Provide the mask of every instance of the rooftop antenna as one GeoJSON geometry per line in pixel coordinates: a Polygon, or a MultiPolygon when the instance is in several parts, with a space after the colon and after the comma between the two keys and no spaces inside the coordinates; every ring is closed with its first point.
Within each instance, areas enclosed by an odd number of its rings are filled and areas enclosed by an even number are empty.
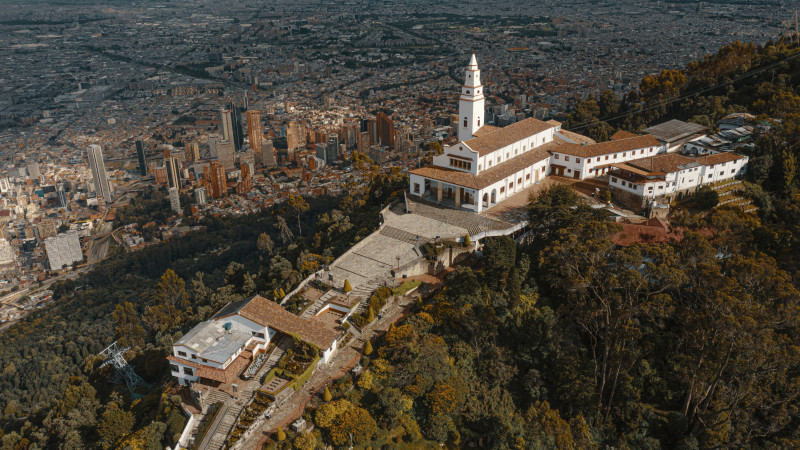
{"type": "Polygon", "coordinates": [[[125,383],[131,394],[135,392],[136,387],[148,385],[141,377],[137,375],[133,369],[128,363],[124,357],[124,352],[131,348],[127,347],[120,349],[117,345],[117,340],[108,347],[102,351],[99,355],[105,357],[105,361],[101,364],[100,368],[110,365],[114,365],[115,373],[111,380],[117,384],[125,383]]]}

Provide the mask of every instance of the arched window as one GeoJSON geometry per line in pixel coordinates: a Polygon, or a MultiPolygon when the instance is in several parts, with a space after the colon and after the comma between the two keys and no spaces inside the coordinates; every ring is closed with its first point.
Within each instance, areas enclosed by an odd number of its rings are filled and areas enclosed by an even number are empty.
{"type": "Polygon", "coordinates": [[[470,91],[468,90],[467,89],[466,94],[470,94],[470,91]]]}

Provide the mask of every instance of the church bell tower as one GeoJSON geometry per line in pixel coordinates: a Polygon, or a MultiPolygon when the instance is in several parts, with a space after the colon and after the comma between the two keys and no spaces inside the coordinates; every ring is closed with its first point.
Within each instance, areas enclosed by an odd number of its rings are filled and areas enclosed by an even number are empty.
{"type": "Polygon", "coordinates": [[[459,141],[465,141],[472,138],[475,132],[483,126],[483,116],[485,109],[485,98],[483,94],[483,87],[480,81],[480,73],[474,52],[466,69],[465,80],[459,101],[459,118],[458,137],[459,141]]]}

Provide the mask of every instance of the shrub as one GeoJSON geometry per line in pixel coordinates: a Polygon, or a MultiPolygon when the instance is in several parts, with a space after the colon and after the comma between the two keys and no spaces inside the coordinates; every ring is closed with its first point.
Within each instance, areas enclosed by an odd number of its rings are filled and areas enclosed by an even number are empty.
{"type": "Polygon", "coordinates": [[[697,207],[701,209],[706,210],[713,208],[719,203],[719,194],[708,186],[704,186],[697,191],[694,195],[695,203],[697,207]]]}
{"type": "Polygon", "coordinates": [[[278,442],[281,442],[285,440],[286,439],[286,435],[284,431],[279,427],[276,434],[276,438],[278,442]]]}
{"type": "Polygon", "coordinates": [[[332,396],[328,387],[326,386],[324,390],[323,396],[323,400],[326,402],[330,402],[332,400],[332,396]]]}
{"type": "Polygon", "coordinates": [[[373,348],[371,344],[371,341],[367,340],[364,349],[363,354],[368,356],[368,355],[372,354],[373,350],[373,348]]]}
{"type": "Polygon", "coordinates": [[[349,281],[349,279],[345,279],[344,283],[343,290],[344,293],[348,293],[353,290],[353,289],[349,281]]]}

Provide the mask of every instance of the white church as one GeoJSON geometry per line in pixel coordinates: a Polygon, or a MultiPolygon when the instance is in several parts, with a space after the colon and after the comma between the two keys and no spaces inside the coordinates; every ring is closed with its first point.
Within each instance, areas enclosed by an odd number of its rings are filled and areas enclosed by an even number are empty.
{"type": "MultiPolygon", "coordinates": [[[[473,54],[467,67],[459,101],[458,143],[444,149],[443,154],[435,156],[432,165],[411,170],[409,180],[410,195],[458,208],[480,213],[509,197],[528,188],[548,175],[552,175],[581,180],[601,176],[620,169],[624,162],[643,160],[668,151],[668,147],[651,135],[640,135],[624,132],[617,133],[607,142],[598,143],[587,137],[560,128],[562,123],[529,118],[503,128],[487,125],[484,120],[485,104],[484,91],[476,58],[473,54]]],[[[733,178],[743,171],[747,161],[745,156],[734,172],[725,171],[725,178],[733,178]]],[[[667,176],[656,172],[655,177],[667,176]]],[[[701,184],[687,189],[697,189],[701,184]]],[[[651,193],[654,200],[657,193],[651,193]]],[[[642,189],[643,196],[648,192],[642,189]]]]}

